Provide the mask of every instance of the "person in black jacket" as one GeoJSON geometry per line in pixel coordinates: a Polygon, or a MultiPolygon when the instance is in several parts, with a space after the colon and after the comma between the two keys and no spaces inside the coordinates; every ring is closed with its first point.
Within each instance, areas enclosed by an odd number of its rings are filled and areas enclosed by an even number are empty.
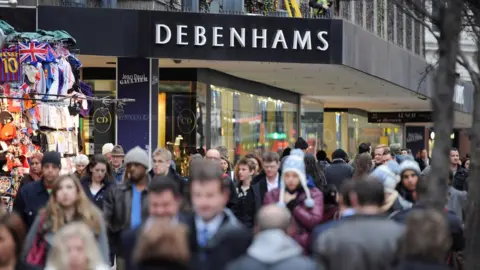
{"type": "MultiPolygon", "coordinates": [[[[417,203],[410,209],[398,211],[391,214],[390,218],[402,224],[406,224],[407,219],[412,212],[418,210],[424,210],[428,208],[425,202],[427,195],[428,182],[428,178],[426,176],[418,182],[416,190],[417,196],[417,203]]],[[[444,214],[447,220],[450,234],[452,242],[451,244],[450,251],[456,252],[461,251],[465,248],[465,244],[464,233],[462,222],[459,217],[458,218],[454,212],[445,210],[444,214]]]]}
{"type": "Polygon", "coordinates": [[[46,205],[50,196],[49,192],[54,182],[58,178],[61,167],[61,155],[57,152],[46,152],[43,157],[42,162],[42,178],[38,181],[26,185],[18,192],[12,209],[17,212],[22,218],[26,225],[27,230],[29,230],[34,221],[38,211],[40,209],[46,205]]]}
{"type": "Polygon", "coordinates": [[[341,149],[336,149],[332,154],[332,164],[325,169],[325,174],[326,180],[328,185],[334,185],[339,190],[345,181],[350,180],[353,176],[354,170],[352,166],[348,164],[348,156],[346,152],[341,149]]]}
{"type": "Polygon", "coordinates": [[[43,153],[34,153],[30,159],[30,164],[29,174],[25,174],[22,178],[19,188],[19,190],[25,185],[40,180],[42,175],[42,169],[41,162],[43,157],[43,153]]]}
{"type": "Polygon", "coordinates": [[[121,238],[121,252],[122,256],[125,260],[125,264],[126,270],[135,270],[139,269],[137,264],[133,262],[134,249],[137,245],[138,238],[143,231],[155,223],[156,220],[162,220],[174,224],[186,224],[188,217],[186,214],[180,212],[180,207],[182,198],[176,181],[169,176],[157,176],[150,184],[148,188],[148,218],[142,225],[136,228],[123,232],[121,238]]]}
{"type": "Polygon", "coordinates": [[[243,255],[246,251],[252,240],[252,232],[240,223],[230,210],[226,208],[226,202],[229,195],[229,184],[223,180],[223,173],[218,163],[207,160],[204,160],[193,173],[190,185],[192,202],[195,213],[188,223],[189,231],[189,245],[191,253],[191,269],[200,270],[216,270],[224,269],[228,263],[243,255]]]}
{"type": "Polygon", "coordinates": [[[93,203],[95,203],[98,208],[103,209],[103,202],[108,193],[109,188],[115,184],[113,175],[113,171],[109,162],[105,156],[101,155],[95,155],[91,160],[88,165],[86,169],[86,174],[80,181],[85,192],[85,193],[93,203]]]}
{"type": "MultiPolygon", "coordinates": [[[[235,184],[228,174],[224,173],[222,175],[222,182],[223,180],[227,186],[228,184],[230,190],[229,199],[227,205],[228,208],[233,209],[236,203],[238,198],[235,184]]],[[[205,159],[213,161],[221,168],[221,156],[220,152],[216,149],[209,149],[206,154],[205,159]]]]}
{"type": "Polygon", "coordinates": [[[162,148],[158,148],[153,152],[152,157],[153,163],[153,167],[149,174],[152,179],[157,176],[168,176],[176,181],[180,191],[183,196],[186,188],[186,183],[184,179],[179,175],[171,165],[172,163],[172,153],[168,149],[162,148]]]}
{"type": "Polygon", "coordinates": [[[456,148],[452,148],[450,151],[450,168],[452,172],[454,177],[453,180],[453,187],[461,191],[468,191],[468,185],[467,181],[468,175],[468,171],[460,165],[460,159],[458,150],[456,148]]]}
{"type": "Polygon", "coordinates": [[[237,197],[238,195],[237,203],[235,207],[234,212],[236,216],[246,227],[251,228],[253,227],[254,211],[253,205],[252,203],[254,200],[253,196],[248,196],[249,193],[251,193],[251,186],[252,178],[255,172],[256,167],[254,163],[247,158],[242,158],[237,164],[235,168],[235,181],[237,185],[237,197]]]}
{"type": "Polygon", "coordinates": [[[255,213],[260,209],[263,204],[264,198],[267,192],[279,187],[280,171],[280,166],[281,160],[279,154],[274,152],[267,152],[263,154],[263,161],[264,171],[253,179],[252,184],[252,190],[251,194],[254,198],[253,202],[254,212],[253,216],[255,216],[255,213]]]}

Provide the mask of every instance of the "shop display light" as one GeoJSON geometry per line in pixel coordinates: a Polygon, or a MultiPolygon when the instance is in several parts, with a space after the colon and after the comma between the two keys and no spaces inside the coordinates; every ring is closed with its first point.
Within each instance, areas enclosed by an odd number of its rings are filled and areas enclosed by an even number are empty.
{"type": "Polygon", "coordinates": [[[269,133],[267,136],[267,138],[277,140],[283,140],[287,138],[285,137],[287,137],[285,133],[279,133],[275,132],[273,133],[269,133]]]}

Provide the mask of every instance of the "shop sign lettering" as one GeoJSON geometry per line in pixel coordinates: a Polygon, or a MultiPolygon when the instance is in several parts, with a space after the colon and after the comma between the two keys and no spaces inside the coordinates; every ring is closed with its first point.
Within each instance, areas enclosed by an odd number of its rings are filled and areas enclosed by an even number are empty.
{"type": "Polygon", "coordinates": [[[180,131],[185,134],[189,134],[193,132],[195,130],[196,126],[196,118],[195,114],[192,110],[188,109],[182,109],[184,110],[180,111],[177,117],[177,125],[180,131]]]}
{"type": "Polygon", "coordinates": [[[112,116],[109,110],[107,108],[106,112],[103,108],[98,108],[100,109],[96,109],[93,115],[94,127],[95,130],[100,133],[105,133],[110,130],[110,129],[112,125],[112,116]]]}
{"type": "Polygon", "coordinates": [[[246,29],[248,28],[220,27],[222,26],[208,28],[203,26],[198,26],[176,25],[176,36],[173,38],[172,28],[165,24],[156,24],[155,31],[155,43],[159,45],[167,44],[174,41],[176,45],[183,46],[193,45],[199,47],[207,46],[220,47],[232,47],[270,49],[299,50],[313,51],[311,50],[325,51],[329,49],[328,35],[328,31],[292,30],[293,34],[288,40],[285,36],[284,30],[278,29],[274,31],[270,31],[266,29],[258,28],[246,29]],[[193,44],[187,40],[188,35],[192,33],[191,27],[193,30],[193,44]],[[247,45],[247,41],[252,42],[247,45]],[[247,36],[252,37],[247,39],[247,36]]]}
{"type": "Polygon", "coordinates": [[[147,121],[150,119],[149,115],[145,114],[124,114],[126,115],[118,116],[118,120],[131,121],[147,121]]]}
{"type": "Polygon", "coordinates": [[[143,83],[148,82],[148,77],[144,74],[122,74],[120,81],[119,80],[120,85],[128,85],[132,84],[143,83]]]}
{"type": "Polygon", "coordinates": [[[420,133],[415,133],[415,132],[413,133],[408,133],[407,135],[406,142],[409,143],[420,141],[422,141],[424,140],[424,136],[420,133]]]}

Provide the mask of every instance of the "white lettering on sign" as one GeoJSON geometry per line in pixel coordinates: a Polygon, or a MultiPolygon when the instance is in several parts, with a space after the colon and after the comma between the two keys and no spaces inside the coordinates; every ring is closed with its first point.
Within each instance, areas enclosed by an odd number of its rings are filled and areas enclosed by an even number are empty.
{"type": "Polygon", "coordinates": [[[119,82],[121,86],[122,85],[126,85],[140,83],[148,82],[148,77],[144,74],[122,74],[119,82]]]}
{"type": "Polygon", "coordinates": [[[423,135],[420,133],[408,133],[407,135],[406,142],[409,143],[420,141],[423,141],[424,139],[423,135]]]}
{"type": "MultiPolygon", "coordinates": [[[[328,35],[328,31],[319,31],[313,32],[310,30],[303,31],[299,30],[294,30],[289,33],[285,30],[279,29],[270,32],[266,29],[254,28],[249,29],[245,28],[233,28],[235,27],[226,28],[218,26],[208,28],[198,25],[193,27],[193,45],[200,47],[204,46],[221,47],[229,47],[233,48],[238,47],[243,48],[247,47],[265,49],[301,50],[308,51],[314,50],[325,51],[329,49],[328,35]],[[247,31],[251,37],[251,44],[247,44],[247,31]]],[[[165,24],[156,24],[155,29],[155,44],[164,45],[173,42],[179,46],[189,46],[188,37],[192,32],[188,30],[193,26],[181,25],[175,25],[176,33],[172,41],[172,28],[165,24]]]]}

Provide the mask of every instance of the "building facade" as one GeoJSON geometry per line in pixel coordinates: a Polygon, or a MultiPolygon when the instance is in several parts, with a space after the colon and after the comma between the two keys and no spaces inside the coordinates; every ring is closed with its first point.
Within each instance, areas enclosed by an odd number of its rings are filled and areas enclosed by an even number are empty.
{"type": "MultiPolygon", "coordinates": [[[[429,141],[424,135],[422,145],[411,127],[428,126],[433,83],[429,78],[423,80],[423,72],[428,65],[423,57],[422,42],[423,30],[387,0],[340,1],[338,5],[339,19],[298,19],[281,17],[214,14],[131,9],[94,8],[41,5],[33,7],[33,15],[11,16],[25,11],[22,7],[0,9],[5,14],[10,14],[8,22],[23,31],[63,29],[75,37],[83,65],[82,79],[93,87],[95,95],[136,99],[120,108],[109,106],[107,114],[103,104],[95,104],[90,116],[84,120],[84,140],[89,143],[89,154],[96,153],[105,142],[121,143],[127,150],[136,145],[142,145],[151,152],[158,146],[169,147],[178,157],[194,149],[226,146],[232,161],[249,152],[280,151],[293,144],[298,136],[303,136],[310,144],[312,153],[324,148],[329,154],[340,147],[353,155],[359,143],[369,141],[375,144],[399,143],[404,146],[417,142],[416,148],[422,148],[429,141]],[[25,26],[16,21],[27,17],[34,25],[25,26]]],[[[456,127],[467,125],[471,112],[471,92],[464,91],[463,103],[456,106],[456,127]]]]}

